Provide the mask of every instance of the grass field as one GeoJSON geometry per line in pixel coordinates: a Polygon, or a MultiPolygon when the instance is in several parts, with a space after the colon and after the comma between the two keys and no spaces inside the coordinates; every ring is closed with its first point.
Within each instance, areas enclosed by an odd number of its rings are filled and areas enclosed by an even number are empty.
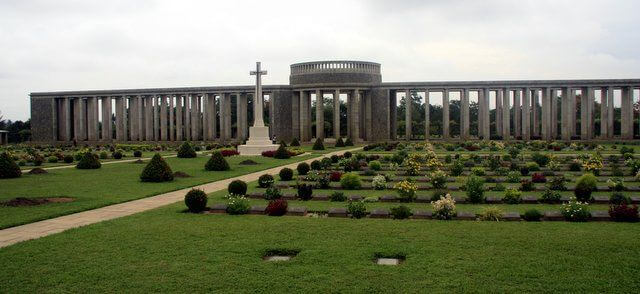
{"type": "MultiPolygon", "coordinates": [[[[254,292],[449,292],[633,292],[640,287],[640,257],[637,253],[640,243],[640,225],[626,223],[494,222],[351,219],[288,217],[209,215],[183,213],[184,204],[177,204],[124,218],[73,230],[40,239],[18,244],[0,250],[0,281],[4,292],[203,292],[208,291],[243,293],[254,292]],[[301,251],[291,262],[267,263],[260,258],[267,249],[297,249],[301,251]],[[406,255],[406,262],[396,267],[374,265],[373,260],[375,253],[406,255]]],[[[219,197],[224,193],[215,193],[213,197],[219,197]]]]}

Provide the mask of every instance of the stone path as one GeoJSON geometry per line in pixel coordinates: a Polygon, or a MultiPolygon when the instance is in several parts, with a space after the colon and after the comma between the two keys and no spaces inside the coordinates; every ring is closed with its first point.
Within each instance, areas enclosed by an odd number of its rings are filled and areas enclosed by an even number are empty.
{"type": "Polygon", "coordinates": [[[353,149],[337,151],[325,154],[319,157],[314,158],[249,174],[183,189],[154,196],[113,205],[32,223],[0,230],[0,248],[1,248],[27,240],[34,239],[65,231],[70,229],[117,218],[153,209],[184,200],[184,195],[193,188],[201,189],[208,193],[226,189],[230,182],[237,179],[248,182],[257,180],[259,176],[266,173],[273,174],[277,174],[282,168],[287,167],[294,169],[301,162],[305,162],[309,163],[314,160],[341,154],[347,151],[354,151],[362,148],[353,148],[353,149]]]}

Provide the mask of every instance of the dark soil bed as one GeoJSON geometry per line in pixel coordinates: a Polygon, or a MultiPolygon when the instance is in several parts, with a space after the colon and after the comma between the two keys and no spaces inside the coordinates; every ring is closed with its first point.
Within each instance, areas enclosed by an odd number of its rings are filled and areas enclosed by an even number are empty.
{"type": "Polygon", "coordinates": [[[1,203],[0,201],[0,205],[5,206],[15,207],[28,206],[33,206],[45,204],[50,203],[61,203],[74,201],[74,199],[69,197],[60,197],[40,198],[36,198],[18,197],[1,203]]]}

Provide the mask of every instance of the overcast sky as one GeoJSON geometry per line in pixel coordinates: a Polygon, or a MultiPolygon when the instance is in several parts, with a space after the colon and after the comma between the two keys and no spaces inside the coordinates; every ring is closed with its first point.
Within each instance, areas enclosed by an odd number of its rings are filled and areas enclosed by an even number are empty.
{"type": "Polygon", "coordinates": [[[367,60],[381,63],[384,81],[617,78],[640,78],[640,1],[522,1],[445,1],[398,0],[394,1],[330,1],[177,1],[1,0],[0,8],[0,110],[8,120],[27,119],[30,115],[28,93],[39,91],[225,85],[246,85],[254,82],[248,73],[258,60],[269,73],[264,80],[264,84],[287,84],[290,63],[335,59],[367,60]]]}

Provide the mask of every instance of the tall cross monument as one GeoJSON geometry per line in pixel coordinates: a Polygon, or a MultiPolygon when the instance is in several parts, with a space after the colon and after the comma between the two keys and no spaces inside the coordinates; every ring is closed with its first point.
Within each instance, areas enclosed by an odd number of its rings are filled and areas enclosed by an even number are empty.
{"type": "Polygon", "coordinates": [[[263,115],[263,103],[262,84],[261,79],[263,75],[267,75],[267,71],[261,71],[261,62],[256,62],[256,71],[250,71],[250,75],[256,75],[256,86],[254,96],[254,127],[259,126],[264,126],[263,115]]]}
{"type": "MultiPolygon", "coordinates": [[[[271,143],[272,142],[269,136],[269,128],[264,125],[263,114],[263,106],[262,83],[261,79],[262,75],[266,75],[268,71],[261,71],[261,62],[256,62],[256,71],[250,71],[250,75],[256,75],[256,86],[254,96],[254,122],[253,126],[249,128],[249,137],[246,144],[238,146],[238,152],[242,155],[261,155],[262,152],[276,150],[279,146],[271,143]]],[[[272,102],[273,100],[273,94],[272,96],[272,102]]]]}

